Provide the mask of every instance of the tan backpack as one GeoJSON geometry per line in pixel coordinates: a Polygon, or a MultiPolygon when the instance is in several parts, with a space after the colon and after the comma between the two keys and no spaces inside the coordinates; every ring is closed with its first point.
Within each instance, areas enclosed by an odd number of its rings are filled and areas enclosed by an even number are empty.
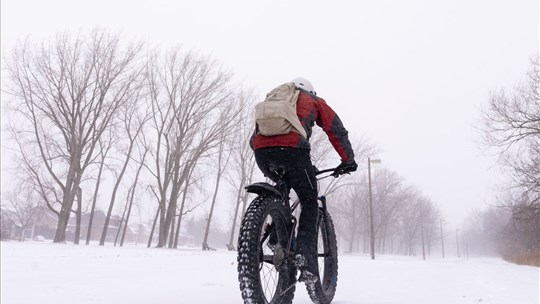
{"type": "Polygon", "coordinates": [[[287,134],[292,131],[297,132],[305,138],[308,138],[305,130],[302,126],[296,112],[296,105],[299,93],[293,82],[280,85],[268,93],[264,101],[255,105],[255,116],[259,131],[262,135],[271,136],[287,134]]]}

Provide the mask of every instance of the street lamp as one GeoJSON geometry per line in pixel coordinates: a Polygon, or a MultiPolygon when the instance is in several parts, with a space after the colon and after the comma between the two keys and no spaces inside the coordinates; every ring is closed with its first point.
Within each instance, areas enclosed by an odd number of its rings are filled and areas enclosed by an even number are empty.
{"type": "Polygon", "coordinates": [[[371,164],[377,164],[381,163],[381,159],[372,159],[368,157],[368,172],[369,194],[369,204],[370,226],[370,247],[371,259],[374,260],[375,258],[375,239],[374,228],[373,217],[372,196],[371,174],[371,164]]]}

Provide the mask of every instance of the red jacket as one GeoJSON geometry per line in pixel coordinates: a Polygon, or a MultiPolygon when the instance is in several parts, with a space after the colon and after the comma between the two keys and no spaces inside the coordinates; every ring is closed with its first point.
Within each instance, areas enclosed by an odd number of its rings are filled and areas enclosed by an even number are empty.
{"type": "Polygon", "coordinates": [[[348,138],[348,132],[337,115],[327,104],[323,99],[309,93],[301,90],[297,102],[297,114],[302,125],[306,131],[308,138],[306,139],[299,134],[292,131],[286,135],[266,136],[258,133],[258,125],[250,141],[252,149],[256,149],[268,147],[290,147],[310,149],[309,139],[312,133],[312,128],[315,123],[324,130],[334,148],[344,162],[354,159],[354,153],[348,138]]]}

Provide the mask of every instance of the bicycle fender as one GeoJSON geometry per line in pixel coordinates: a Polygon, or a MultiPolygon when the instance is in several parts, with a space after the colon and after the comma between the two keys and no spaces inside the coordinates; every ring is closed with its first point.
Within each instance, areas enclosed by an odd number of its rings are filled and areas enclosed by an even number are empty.
{"type": "Polygon", "coordinates": [[[254,193],[258,195],[276,195],[281,198],[281,193],[271,185],[269,183],[263,182],[258,182],[249,185],[245,187],[246,191],[250,193],[254,193]]]}

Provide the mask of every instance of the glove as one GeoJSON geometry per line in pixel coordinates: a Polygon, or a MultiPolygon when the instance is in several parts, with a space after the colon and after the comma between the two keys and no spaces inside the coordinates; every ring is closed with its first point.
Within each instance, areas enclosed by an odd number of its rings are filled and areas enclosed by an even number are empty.
{"type": "Polygon", "coordinates": [[[344,162],[343,162],[336,168],[332,174],[332,176],[337,177],[337,176],[356,171],[358,167],[357,163],[353,160],[350,161],[344,162]]]}

